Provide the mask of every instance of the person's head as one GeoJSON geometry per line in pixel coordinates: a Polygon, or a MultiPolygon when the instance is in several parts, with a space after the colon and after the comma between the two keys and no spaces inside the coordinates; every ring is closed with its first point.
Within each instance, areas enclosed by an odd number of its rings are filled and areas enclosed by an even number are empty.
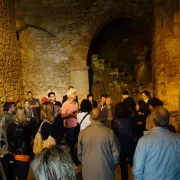
{"type": "Polygon", "coordinates": [[[69,90],[71,90],[75,88],[73,86],[69,86],[68,89],[69,90]]]}
{"type": "Polygon", "coordinates": [[[104,103],[106,102],[106,99],[107,95],[103,94],[101,96],[101,102],[104,103]]]}
{"type": "Polygon", "coordinates": [[[67,149],[63,147],[57,146],[53,146],[49,148],[45,148],[40,154],[36,156],[32,163],[32,168],[36,180],[42,180],[40,179],[47,180],[75,180],[75,166],[67,149]]]}
{"type": "Polygon", "coordinates": [[[136,105],[136,111],[138,111],[144,113],[148,113],[149,110],[148,105],[147,103],[142,100],[139,100],[136,105]]]}
{"type": "Polygon", "coordinates": [[[101,119],[101,110],[97,108],[93,108],[90,113],[90,120],[93,121],[100,121],[101,119]]]}
{"type": "Polygon", "coordinates": [[[132,112],[129,108],[125,103],[122,102],[118,104],[115,106],[115,119],[124,118],[122,117],[127,117],[131,116],[132,112]]]}
{"type": "Polygon", "coordinates": [[[54,92],[50,92],[49,94],[48,92],[48,97],[49,97],[51,102],[52,102],[56,101],[56,97],[54,92]]]}
{"type": "Polygon", "coordinates": [[[150,92],[146,90],[142,92],[141,95],[143,100],[149,100],[151,98],[150,93],[150,92]]]}
{"type": "Polygon", "coordinates": [[[92,105],[90,101],[88,99],[84,99],[81,103],[80,108],[81,106],[81,112],[86,112],[90,113],[92,109],[92,105]]]}
{"type": "Polygon", "coordinates": [[[154,107],[155,108],[159,106],[163,106],[163,102],[157,98],[152,98],[151,100],[150,98],[148,105],[149,103],[149,108],[151,111],[154,107]]]}
{"type": "Polygon", "coordinates": [[[14,113],[16,109],[16,104],[13,102],[6,102],[4,105],[3,110],[9,112],[10,113],[14,113]]]}
{"type": "Polygon", "coordinates": [[[89,94],[88,93],[87,98],[90,102],[92,102],[94,98],[93,94],[89,94]]]}
{"type": "Polygon", "coordinates": [[[76,90],[74,89],[70,89],[69,91],[68,89],[67,95],[68,99],[70,99],[74,101],[75,99],[76,101],[76,95],[77,97],[76,90]]]}
{"type": "Polygon", "coordinates": [[[27,123],[25,113],[23,108],[17,108],[16,114],[14,116],[14,121],[19,124],[21,125],[25,125],[27,123]]]}
{"type": "Polygon", "coordinates": [[[128,97],[129,96],[129,92],[127,90],[123,90],[121,94],[122,94],[122,99],[124,99],[128,97]]]}
{"type": "Polygon", "coordinates": [[[32,99],[33,97],[33,95],[31,91],[30,91],[27,93],[28,99],[32,99]]]}
{"type": "Polygon", "coordinates": [[[53,122],[54,120],[54,107],[52,103],[50,102],[46,102],[42,104],[40,115],[41,115],[41,120],[49,120],[47,121],[53,122]]]}
{"type": "Polygon", "coordinates": [[[153,121],[155,126],[158,127],[162,127],[167,128],[169,124],[170,115],[169,111],[165,108],[161,106],[154,108],[153,109],[151,113],[150,117],[153,121]]]}
{"type": "Polygon", "coordinates": [[[24,107],[27,108],[31,107],[30,106],[29,100],[28,102],[27,99],[24,103],[24,107]]]}
{"type": "Polygon", "coordinates": [[[106,100],[106,105],[112,105],[112,101],[111,97],[107,97],[106,100]]]}

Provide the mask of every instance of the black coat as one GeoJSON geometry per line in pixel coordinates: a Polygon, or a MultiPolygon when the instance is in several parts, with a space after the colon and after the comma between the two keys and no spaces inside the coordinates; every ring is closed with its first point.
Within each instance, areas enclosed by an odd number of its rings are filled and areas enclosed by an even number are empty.
{"type": "Polygon", "coordinates": [[[119,140],[122,153],[123,152],[130,152],[134,151],[134,147],[135,143],[134,144],[133,130],[134,132],[133,128],[134,128],[133,124],[134,124],[133,122],[133,118],[131,117],[121,117],[123,118],[113,120],[112,124],[112,128],[116,135],[119,140]]]}
{"type": "Polygon", "coordinates": [[[8,151],[12,153],[12,154],[21,155],[30,155],[32,154],[31,139],[31,133],[28,128],[29,128],[28,125],[24,127],[20,125],[13,122],[14,123],[9,124],[7,129],[7,133],[8,151]]]}
{"type": "Polygon", "coordinates": [[[133,111],[137,110],[136,109],[136,104],[133,98],[129,97],[128,97],[124,99],[123,102],[127,107],[133,111]]]}

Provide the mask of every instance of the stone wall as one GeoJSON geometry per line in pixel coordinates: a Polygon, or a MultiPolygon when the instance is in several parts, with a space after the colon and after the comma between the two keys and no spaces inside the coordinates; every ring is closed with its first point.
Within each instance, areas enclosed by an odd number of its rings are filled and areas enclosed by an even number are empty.
{"type": "Polygon", "coordinates": [[[179,67],[180,59],[180,53],[179,49],[180,45],[180,5],[178,0],[166,0],[164,1],[154,0],[154,14],[155,24],[154,28],[153,55],[153,72],[154,90],[155,96],[163,100],[166,106],[172,111],[179,111],[180,103],[180,75],[180,65],[179,67]]]}
{"type": "Polygon", "coordinates": [[[17,0],[16,3],[16,20],[17,30],[20,31],[24,26],[29,25],[40,28],[45,30],[57,38],[60,44],[65,50],[66,53],[69,58],[71,68],[75,68],[75,70],[71,75],[71,84],[73,84],[80,94],[85,97],[88,92],[87,83],[88,85],[88,78],[80,79],[74,81],[76,76],[79,77],[79,74],[87,74],[88,69],[87,64],[88,51],[91,43],[93,39],[100,30],[107,24],[114,19],[119,18],[126,18],[126,17],[135,19],[139,21],[144,21],[144,24],[151,22],[152,14],[152,7],[151,0],[147,0],[142,2],[141,0],[128,0],[110,0],[106,1],[102,0],[97,0],[87,1],[91,4],[81,4],[82,1],[65,0],[44,0],[46,1],[38,0],[34,1],[30,0],[17,0]],[[76,68],[78,66],[78,71],[76,68]]]}
{"type": "Polygon", "coordinates": [[[32,91],[35,97],[42,98],[45,94],[47,90],[51,88],[56,94],[58,100],[62,100],[62,96],[67,93],[67,88],[70,84],[69,60],[67,56],[59,42],[56,37],[54,37],[50,34],[40,29],[37,29],[32,27],[28,27],[20,32],[20,42],[21,52],[22,70],[22,74],[23,84],[25,95],[30,90],[32,91]]]}
{"type": "Polygon", "coordinates": [[[86,66],[87,56],[88,51],[90,43],[92,39],[96,32],[100,30],[102,27],[115,18],[120,17],[129,17],[137,19],[143,19],[146,21],[151,21],[152,14],[149,12],[152,12],[151,0],[143,2],[140,0],[135,1],[131,0],[129,1],[125,0],[119,1],[110,0],[106,1],[102,0],[94,0],[89,9],[83,9],[79,0],[78,2],[71,0],[66,1],[62,0],[55,0],[47,1],[38,0],[34,1],[30,0],[18,0],[16,3],[16,14],[18,27],[19,29],[25,24],[33,25],[44,29],[48,31],[59,39],[60,43],[66,50],[71,60],[71,66],[77,66],[77,64],[81,65],[86,66]]]}
{"type": "Polygon", "coordinates": [[[13,0],[0,0],[0,101],[6,101],[7,96],[13,96],[16,101],[20,98],[19,96],[23,93],[21,77],[21,70],[19,54],[19,46],[18,42],[16,38],[15,19],[14,8],[13,0]]]}

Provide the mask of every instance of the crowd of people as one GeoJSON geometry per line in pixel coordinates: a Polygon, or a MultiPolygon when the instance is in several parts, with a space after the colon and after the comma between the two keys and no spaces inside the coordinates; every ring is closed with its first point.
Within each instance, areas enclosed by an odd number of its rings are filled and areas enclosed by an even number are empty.
{"type": "Polygon", "coordinates": [[[121,180],[128,180],[128,165],[132,167],[134,178],[136,180],[180,180],[180,143],[179,126],[173,128],[169,125],[170,115],[167,109],[163,107],[163,102],[156,98],[152,98],[147,90],[141,93],[142,99],[136,103],[127,90],[121,91],[122,101],[114,105],[110,96],[105,95],[101,95],[99,103],[95,100],[93,94],[88,94],[86,99],[79,103],[75,88],[71,86],[67,89],[67,93],[62,99],[62,103],[56,100],[56,95],[51,89],[47,91],[47,95],[40,100],[33,97],[32,91],[27,93],[27,99],[20,103],[16,103],[12,100],[3,104],[0,114],[0,154],[1,158],[0,165],[0,179],[15,180],[13,179],[26,180],[27,178],[31,164],[36,180],[69,180],[76,179],[75,170],[77,166],[82,165],[82,178],[85,180],[114,180],[114,171],[117,165],[120,165],[121,171],[121,180]],[[39,133],[44,146],[39,153],[35,153],[35,146],[39,145],[37,139],[39,133]]]}

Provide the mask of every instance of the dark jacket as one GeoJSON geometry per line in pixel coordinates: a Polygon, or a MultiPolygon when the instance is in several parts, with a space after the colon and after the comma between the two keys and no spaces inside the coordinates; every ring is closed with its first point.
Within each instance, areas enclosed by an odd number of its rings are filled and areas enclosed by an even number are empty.
{"type": "Polygon", "coordinates": [[[136,104],[133,98],[129,97],[128,97],[123,100],[123,101],[126,106],[133,111],[137,110],[136,109],[136,104]]]}
{"type": "Polygon", "coordinates": [[[31,155],[32,151],[31,142],[31,136],[30,132],[28,128],[28,125],[24,127],[20,125],[13,122],[14,123],[9,124],[8,128],[7,129],[7,133],[8,151],[11,152],[12,154],[21,155],[31,155]]]}
{"type": "Polygon", "coordinates": [[[54,114],[55,118],[54,119],[54,123],[52,124],[53,132],[54,136],[55,134],[55,139],[57,144],[60,143],[63,137],[64,133],[64,121],[59,113],[59,111],[62,106],[61,102],[57,101],[56,101],[54,105],[54,114]]]}
{"type": "Polygon", "coordinates": [[[119,140],[122,153],[123,152],[129,152],[134,150],[134,146],[133,129],[133,118],[131,117],[121,117],[123,118],[113,120],[112,124],[112,128],[114,131],[119,140]]]}
{"type": "Polygon", "coordinates": [[[92,108],[97,108],[98,106],[98,105],[97,101],[93,100],[92,103],[92,108]]]}
{"type": "Polygon", "coordinates": [[[141,136],[142,136],[144,131],[145,131],[146,127],[146,120],[147,116],[144,114],[138,114],[138,112],[136,112],[135,116],[133,117],[134,119],[134,124],[135,122],[134,126],[135,125],[134,129],[135,127],[135,135],[138,140],[141,136]],[[138,122],[140,122],[143,124],[138,124],[138,122]]]}
{"type": "MultiPolygon", "coordinates": [[[[101,116],[102,118],[102,122],[106,121],[107,119],[108,121],[108,112],[109,110],[106,105],[102,110],[101,116]]],[[[114,108],[115,107],[111,106],[110,110],[112,114],[113,120],[114,118],[114,108]]]]}
{"type": "Polygon", "coordinates": [[[133,118],[131,117],[123,117],[119,119],[115,119],[113,122],[113,123],[112,127],[115,133],[118,138],[122,136],[133,136],[133,118]]]}

